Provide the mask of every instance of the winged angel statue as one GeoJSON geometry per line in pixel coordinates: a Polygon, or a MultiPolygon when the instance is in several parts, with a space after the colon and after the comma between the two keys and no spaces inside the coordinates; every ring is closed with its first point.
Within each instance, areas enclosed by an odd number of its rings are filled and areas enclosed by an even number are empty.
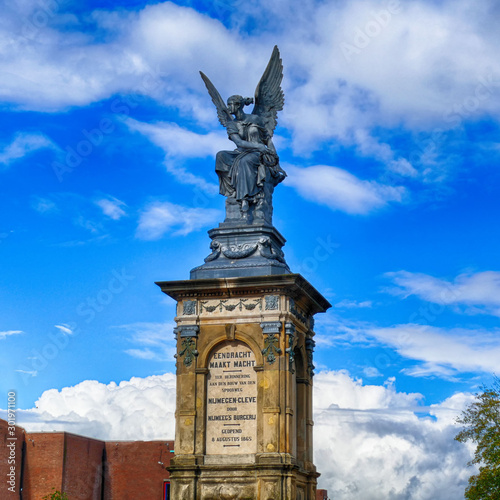
{"type": "Polygon", "coordinates": [[[229,98],[226,105],[215,87],[205,74],[200,72],[201,76],[216,107],[220,123],[226,128],[229,139],[235,143],[236,149],[232,151],[219,151],[216,156],[216,172],[219,178],[220,193],[226,197],[226,222],[235,222],[240,221],[272,224],[272,195],[275,186],[286,177],[286,173],[280,166],[278,157],[272,139],[277,122],[277,112],[283,109],[284,95],[281,86],[283,75],[283,67],[278,48],[275,46],[269,62],[255,92],[255,99],[234,95],[229,98]],[[244,113],[244,107],[255,102],[252,114],[244,113]]]}

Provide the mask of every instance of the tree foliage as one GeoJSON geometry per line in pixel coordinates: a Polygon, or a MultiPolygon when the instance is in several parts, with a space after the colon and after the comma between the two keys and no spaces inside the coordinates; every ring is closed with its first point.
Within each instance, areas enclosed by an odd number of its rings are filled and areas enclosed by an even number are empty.
{"type": "Polygon", "coordinates": [[[50,494],[46,495],[41,499],[44,500],[69,500],[69,498],[66,493],[62,492],[58,490],[55,490],[55,488],[52,488],[53,492],[50,494]]]}
{"type": "Polygon", "coordinates": [[[470,441],[476,444],[476,448],[473,460],[468,465],[479,465],[479,474],[471,476],[465,492],[465,498],[469,500],[500,500],[500,379],[496,377],[491,388],[483,386],[473,402],[463,411],[457,422],[463,426],[462,431],[456,436],[456,440],[464,443],[470,441]]]}

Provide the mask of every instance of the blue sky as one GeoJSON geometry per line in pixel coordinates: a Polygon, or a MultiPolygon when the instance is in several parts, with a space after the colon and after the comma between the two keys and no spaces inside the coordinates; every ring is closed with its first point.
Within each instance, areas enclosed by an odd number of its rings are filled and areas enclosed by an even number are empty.
{"type": "MultiPolygon", "coordinates": [[[[274,139],[288,178],[274,192],[274,224],[287,240],[284,253],[293,272],[299,272],[330,300],[333,309],[317,319],[316,367],[324,396],[316,406],[319,424],[336,429],[331,410],[337,408],[380,422],[401,410],[407,434],[434,441],[436,429],[453,441],[453,419],[481,383],[488,383],[499,364],[500,271],[498,265],[499,232],[500,88],[498,5],[493,1],[321,1],[109,2],[25,1],[5,6],[0,26],[2,74],[0,89],[0,254],[3,265],[0,280],[0,331],[1,391],[15,389],[28,426],[39,428],[56,417],[73,430],[97,436],[121,427],[114,421],[97,432],[99,417],[88,420],[88,412],[108,398],[63,409],[63,394],[88,394],[96,387],[109,396],[120,382],[141,392],[153,380],[173,388],[173,301],[162,295],[153,281],[185,279],[209,252],[207,231],[222,221],[224,200],[218,193],[213,157],[218,150],[231,147],[197,71],[204,70],[225,98],[234,93],[251,96],[276,43],[284,63],[285,108],[280,117],[274,139]]],[[[407,464],[391,495],[367,473],[354,485],[369,498],[449,498],[462,488],[468,472],[462,445],[443,442],[439,457],[454,455],[448,493],[438,496],[421,478],[434,467],[420,463],[419,475],[407,464]]],[[[325,484],[341,498],[353,498],[354,483],[340,484],[338,478],[363,465],[361,455],[324,472],[325,484]]],[[[347,418],[331,444],[361,425],[359,418],[347,418]]],[[[374,462],[383,457],[376,454],[391,437],[377,428],[378,444],[371,449],[374,462]]],[[[135,438],[173,437],[169,427],[161,436],[143,429],[135,438]]]]}

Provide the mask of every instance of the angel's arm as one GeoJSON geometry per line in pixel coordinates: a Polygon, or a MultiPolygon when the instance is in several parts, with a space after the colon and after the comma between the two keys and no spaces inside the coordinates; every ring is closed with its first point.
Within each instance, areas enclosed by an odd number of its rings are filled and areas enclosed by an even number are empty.
{"type": "Polygon", "coordinates": [[[266,152],[266,147],[264,144],[260,143],[250,142],[242,139],[238,133],[230,133],[229,138],[235,143],[238,148],[249,149],[257,149],[262,152],[266,152]]]}

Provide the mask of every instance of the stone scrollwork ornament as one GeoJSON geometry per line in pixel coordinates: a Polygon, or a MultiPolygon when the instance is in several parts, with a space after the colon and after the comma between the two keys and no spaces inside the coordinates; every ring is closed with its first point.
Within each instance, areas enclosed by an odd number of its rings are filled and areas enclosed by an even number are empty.
{"type": "MultiPolygon", "coordinates": [[[[185,337],[182,342],[182,349],[180,353],[179,353],[179,357],[184,358],[183,362],[186,367],[190,367],[195,357],[198,356],[198,352],[196,349],[196,343],[192,337],[185,337]]],[[[176,359],[178,356],[174,355],[176,359]]]]}

